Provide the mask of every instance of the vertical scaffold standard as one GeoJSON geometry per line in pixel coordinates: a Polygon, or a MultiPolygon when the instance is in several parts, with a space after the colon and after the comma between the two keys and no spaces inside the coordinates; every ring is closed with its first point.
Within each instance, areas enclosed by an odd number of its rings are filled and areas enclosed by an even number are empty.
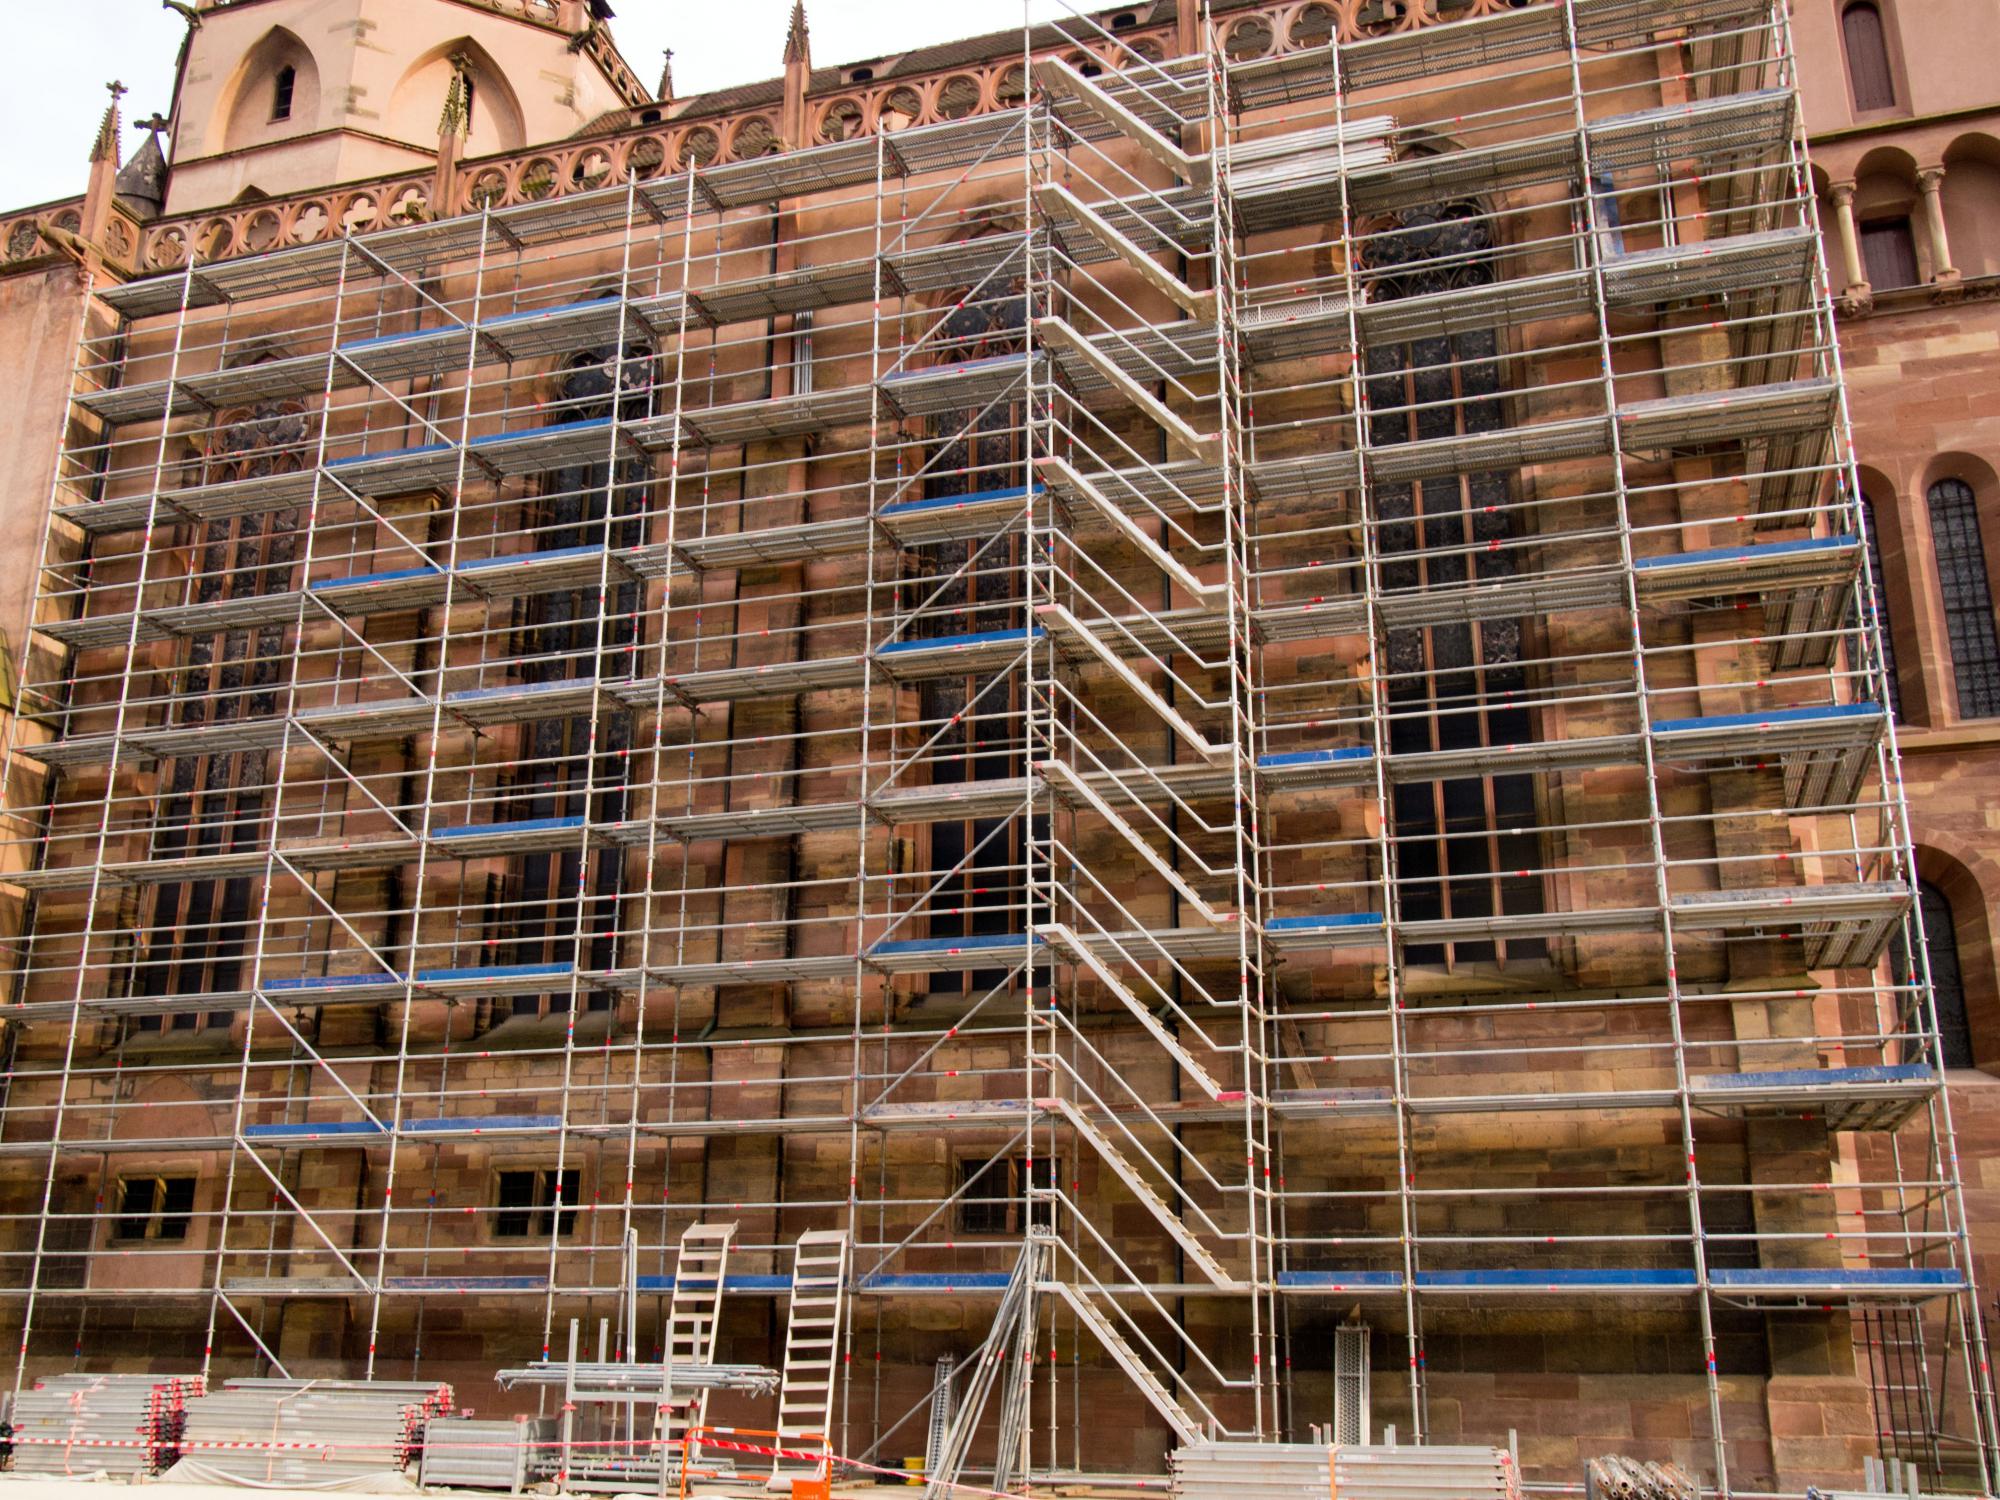
{"type": "MultiPolygon", "coordinates": [[[[349,1376],[476,1382],[615,1317],[619,1359],[657,1360],[698,1333],[713,1357],[775,1366],[788,1321],[715,1311],[811,1293],[788,1322],[825,1335],[771,1426],[824,1422],[836,1453],[877,1458],[922,1445],[939,1356],[1003,1387],[1009,1476],[1160,1466],[1168,1446],[1296,1439],[1332,1418],[1335,1349],[1371,1377],[1346,1405],[1418,1442],[1505,1442],[1465,1426],[1499,1379],[1582,1359],[1700,1435],[1670,1455],[1722,1490],[1800,1489],[1807,1468],[1759,1423],[1794,1380],[1927,1474],[1991,1483],[1992,1405],[1877,636],[1786,15],[1772,0],[1474,0],[1456,7],[1210,6],[1158,25],[1123,12],[1027,28],[1006,88],[933,125],[822,101],[786,150],[552,184],[542,199],[319,244],[191,255],[178,271],[97,290],[82,343],[5,771],[11,957],[0,1283],[21,1331],[16,1379],[116,1355],[142,1307],[151,1351],[219,1379],[335,1357],[349,1376]],[[990,1373],[972,1344],[1000,1306],[1021,1368],[990,1373]]],[[[934,1442],[954,1470],[988,1460],[949,1420],[934,1442]]]]}

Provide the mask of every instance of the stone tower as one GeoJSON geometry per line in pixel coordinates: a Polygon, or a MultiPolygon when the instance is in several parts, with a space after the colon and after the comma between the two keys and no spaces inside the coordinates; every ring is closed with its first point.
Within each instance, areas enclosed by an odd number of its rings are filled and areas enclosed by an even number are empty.
{"type": "Polygon", "coordinates": [[[202,0],[192,9],[173,110],[173,170],[166,203],[168,213],[195,211],[252,197],[281,197],[329,184],[433,168],[439,152],[440,117],[456,71],[469,83],[469,118],[459,150],[469,158],[519,150],[531,143],[561,139],[607,116],[618,116],[651,98],[612,44],[606,0],[202,0]]]}

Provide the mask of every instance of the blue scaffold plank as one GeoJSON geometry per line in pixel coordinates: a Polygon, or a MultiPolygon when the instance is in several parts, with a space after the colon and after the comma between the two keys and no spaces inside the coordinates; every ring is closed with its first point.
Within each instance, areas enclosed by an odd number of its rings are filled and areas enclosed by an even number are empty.
{"type": "Polygon", "coordinates": [[[247,1140],[310,1140],[335,1137],[378,1137],[386,1134],[384,1127],[376,1121],[336,1121],[332,1122],[302,1122],[244,1126],[242,1133],[247,1140]]]}
{"type": "Polygon", "coordinates": [[[1350,746],[1329,749],[1277,753],[1259,756],[1257,764],[1260,769],[1273,769],[1287,767],[1364,761],[1373,758],[1372,746],[1350,746]]]}
{"type": "Polygon", "coordinates": [[[982,1291],[1004,1291],[1012,1278],[1009,1272],[984,1273],[930,1273],[874,1274],[861,1279],[860,1289],[867,1292],[918,1291],[948,1293],[982,1291]]]}
{"type": "Polygon", "coordinates": [[[1842,549],[1855,545],[1859,538],[1849,533],[1835,536],[1721,548],[1635,559],[1633,568],[1640,571],[1660,568],[1751,561],[1780,556],[1842,549]]]}
{"type": "Polygon", "coordinates": [[[560,1129],[562,1117],[554,1115],[495,1115],[482,1117],[441,1117],[406,1121],[402,1127],[403,1133],[421,1135],[458,1134],[476,1135],[491,1133],[560,1129]]]}
{"type": "Polygon", "coordinates": [[[589,686],[590,678],[557,679],[536,683],[521,683],[487,687],[460,689],[447,694],[443,701],[450,703],[465,703],[493,699],[511,695],[526,695],[542,692],[558,692],[589,686]]]}
{"type": "Polygon", "coordinates": [[[1740,1090],[1773,1087],[1811,1087],[1835,1089],[1845,1086],[1929,1082],[1937,1077],[1931,1069],[1922,1065],[1880,1065],[1832,1069],[1793,1069],[1704,1076],[1695,1081],[1703,1089],[1740,1090]]]}
{"type": "Polygon", "coordinates": [[[441,576],[443,570],[433,565],[422,566],[361,575],[356,575],[317,580],[307,585],[310,591],[329,592],[352,588],[358,588],[421,577],[441,576]]]}
{"type": "Polygon", "coordinates": [[[1021,629],[998,630],[943,637],[907,639],[886,643],[875,650],[878,656],[910,652],[942,652],[962,649],[971,646],[1012,641],[1024,644],[1044,638],[1045,632],[1040,626],[1021,629]]]}
{"type": "Polygon", "coordinates": [[[306,990],[354,988],[389,983],[404,984],[406,976],[388,972],[373,974],[309,976],[300,978],[265,980],[262,984],[263,990],[291,992],[306,990]]]}
{"type": "Polygon", "coordinates": [[[998,489],[951,496],[943,496],[896,502],[882,507],[878,513],[882,518],[1002,503],[1046,494],[1046,486],[1038,483],[1030,486],[998,489]]]}
{"type": "Polygon", "coordinates": [[[432,829],[432,837],[439,839],[447,839],[486,835],[516,835],[539,832],[580,828],[586,823],[583,815],[567,816],[482,824],[453,825],[432,829]]]}
{"type": "Polygon", "coordinates": [[[356,454],[328,460],[324,467],[333,470],[363,464],[383,464],[452,451],[453,445],[446,442],[439,442],[398,449],[356,454]]]}
{"type": "Polygon", "coordinates": [[[418,983],[441,983],[471,981],[489,982],[508,979],[532,977],[567,977],[575,973],[575,966],[570,962],[419,970],[415,976],[418,983]]]}
{"type": "Polygon", "coordinates": [[[1360,913],[1320,914],[1277,918],[1265,923],[1266,933],[1284,933],[1356,928],[1380,927],[1384,921],[1383,914],[1371,912],[1360,913]]]}
{"type": "Polygon", "coordinates": [[[1838,721],[1879,716],[1883,711],[1880,705],[1869,701],[1850,704],[1828,705],[1761,712],[1656,721],[1653,726],[1654,733],[1665,735],[1683,732],[1755,727],[1772,725],[1838,721]]]}
{"type": "Polygon", "coordinates": [[[545,440],[556,435],[592,430],[608,430],[612,424],[612,418],[607,416],[556,423],[540,427],[518,429],[483,435],[469,440],[467,447],[475,450],[504,444],[529,440],[545,440]]]}
{"type": "MultiPolygon", "coordinates": [[[[791,1291],[792,1277],[784,1275],[746,1273],[725,1275],[722,1288],[726,1292],[753,1293],[782,1293],[791,1291]]],[[[669,1275],[642,1275],[637,1278],[637,1289],[641,1292],[671,1292],[676,1286],[676,1277],[669,1275]]],[[[714,1278],[692,1278],[687,1285],[699,1289],[709,1289],[714,1287],[714,1278]]]]}
{"type": "Polygon", "coordinates": [[[1404,1284],[1402,1273],[1393,1271],[1341,1270],[1330,1271],[1310,1270],[1282,1271],[1277,1277],[1279,1287],[1293,1290],[1339,1292],[1364,1291],[1402,1291],[1404,1284]]]}
{"type": "Polygon", "coordinates": [[[1000,934],[996,935],[951,937],[878,941],[867,950],[870,956],[901,954],[979,952],[1007,948],[1025,948],[1031,941],[1026,934],[1000,934]]]}
{"type": "Polygon", "coordinates": [[[1597,1291],[1668,1291],[1691,1290],[1699,1284],[1692,1268],[1550,1268],[1533,1270],[1519,1269],[1448,1270],[1419,1271],[1416,1279],[1419,1290],[1534,1289],[1597,1291]]]}

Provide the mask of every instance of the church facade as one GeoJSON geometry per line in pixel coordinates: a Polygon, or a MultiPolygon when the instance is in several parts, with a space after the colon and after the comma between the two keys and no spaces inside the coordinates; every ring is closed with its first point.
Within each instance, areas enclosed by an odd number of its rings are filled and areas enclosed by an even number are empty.
{"type": "MultiPolygon", "coordinates": [[[[1997,1439],[1987,1349],[2000,1135],[2000,870],[1984,788],[1999,711],[2000,102],[1968,49],[1898,0],[1152,1],[883,58],[819,66],[799,6],[772,80],[690,98],[637,80],[599,0],[208,0],[191,8],[173,105],[125,156],[115,95],[80,198],[0,216],[0,346],[19,379],[0,500],[23,519],[0,575],[13,664],[0,919],[10,945],[0,1126],[0,1313],[20,1329],[18,1374],[126,1368],[446,1380],[490,1408],[493,1372],[594,1343],[606,1358],[770,1365],[781,1394],[716,1396],[713,1419],[813,1434],[867,1464],[917,1455],[941,1379],[981,1401],[963,1441],[998,1476],[1150,1472],[1203,1437],[1510,1444],[1528,1480],[1572,1481],[1601,1453],[1677,1462],[1724,1491],[1855,1487],[1869,1458],[1912,1462],[1931,1486],[1992,1489],[1997,1439]]],[[[1961,35],[1996,29],[1976,0],[1941,0],[1961,35]]]]}

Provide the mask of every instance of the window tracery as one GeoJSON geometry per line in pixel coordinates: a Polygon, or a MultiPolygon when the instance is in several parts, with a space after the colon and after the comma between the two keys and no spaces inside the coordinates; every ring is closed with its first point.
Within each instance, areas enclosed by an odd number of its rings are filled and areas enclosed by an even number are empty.
{"type": "MultiPolygon", "coordinates": [[[[1024,628],[1018,535],[911,547],[902,555],[899,609],[906,639],[1024,628]]],[[[948,785],[1022,775],[1020,720],[1024,687],[1017,669],[1000,674],[927,680],[918,689],[923,735],[936,737],[929,755],[933,784],[948,785]]],[[[933,900],[932,937],[986,935],[1020,930],[1022,821],[1019,817],[938,821],[928,828],[931,872],[957,871],[933,900]]],[[[985,407],[942,413],[928,420],[926,499],[1022,487],[1026,483],[1023,396],[985,407]]],[[[947,312],[928,338],[931,363],[946,364],[1018,356],[1025,350],[1030,297],[1025,278],[1002,276],[938,299],[947,312]]],[[[996,970],[932,975],[931,993],[985,992],[1004,977],[996,970]]]]}
{"type": "MultiPolygon", "coordinates": [[[[623,892],[624,859],[616,845],[593,845],[587,872],[574,850],[542,850],[514,856],[489,907],[492,926],[510,964],[571,963],[594,970],[614,967],[617,904],[623,892]]],[[[582,817],[594,823],[622,820],[628,806],[633,718],[630,709],[600,707],[594,738],[588,716],[564,715],[530,721],[519,727],[518,756],[494,819],[507,822],[582,817]]],[[[516,637],[507,650],[528,683],[610,678],[630,672],[628,648],[636,639],[642,585],[629,580],[615,583],[600,632],[595,586],[532,595],[518,605],[516,637]]],[[[652,468],[647,459],[569,465],[547,475],[540,495],[526,502],[523,551],[551,551],[577,547],[629,548],[641,543],[652,468]]],[[[661,382],[660,360],[650,342],[637,340],[573,355],[556,379],[549,425],[601,420],[616,411],[627,422],[651,416],[661,382]]],[[[534,1015],[569,1004],[567,986],[559,992],[515,997],[499,1004],[512,1015],[534,1015]]],[[[585,996],[587,1010],[609,1010],[613,997],[603,991],[585,996]]]]}
{"type": "MultiPolygon", "coordinates": [[[[1404,921],[1537,913],[1544,907],[1540,868],[1535,787],[1528,775],[1489,775],[1397,784],[1394,796],[1398,900],[1404,921]]],[[[1535,737],[1531,713],[1520,704],[1528,685],[1521,620],[1504,618],[1388,631],[1391,753],[1414,754],[1525,742],[1535,737]]],[[[1377,482],[1374,489],[1384,591],[1449,588],[1517,573],[1509,484],[1503,473],[1485,472],[1415,482],[1377,482]]],[[[1489,329],[1370,349],[1365,357],[1370,443],[1379,446],[1491,431],[1505,426],[1500,336],[1489,329]]],[[[1364,275],[1372,300],[1429,295],[1490,282],[1496,249],[1487,212],[1476,202],[1462,201],[1411,210],[1364,226],[1364,275]]],[[[1448,965],[1546,956],[1540,938],[1411,946],[1410,961],[1448,965]]]]}
{"type": "MultiPolygon", "coordinates": [[[[184,996],[230,993],[248,982],[244,943],[253,914],[254,879],[241,876],[162,883],[152,894],[152,913],[133,985],[137,995],[184,996]]],[[[198,858],[256,844],[272,787],[271,755],[252,749],[178,757],[162,767],[152,850],[154,859],[198,858]]],[[[291,660],[283,623],[189,636],[172,679],[171,723],[191,725],[270,717],[280,711],[291,660]]],[[[214,603],[294,588],[300,514],[292,509],[207,520],[192,545],[189,603],[214,603]]],[[[220,413],[201,464],[206,481],[225,482],[301,472],[309,461],[313,418],[297,401],[268,401],[220,413]]],[[[177,1014],[172,1028],[193,1030],[194,1016],[177,1014]]],[[[227,1013],[209,1019],[226,1030],[227,1013]]]]}

